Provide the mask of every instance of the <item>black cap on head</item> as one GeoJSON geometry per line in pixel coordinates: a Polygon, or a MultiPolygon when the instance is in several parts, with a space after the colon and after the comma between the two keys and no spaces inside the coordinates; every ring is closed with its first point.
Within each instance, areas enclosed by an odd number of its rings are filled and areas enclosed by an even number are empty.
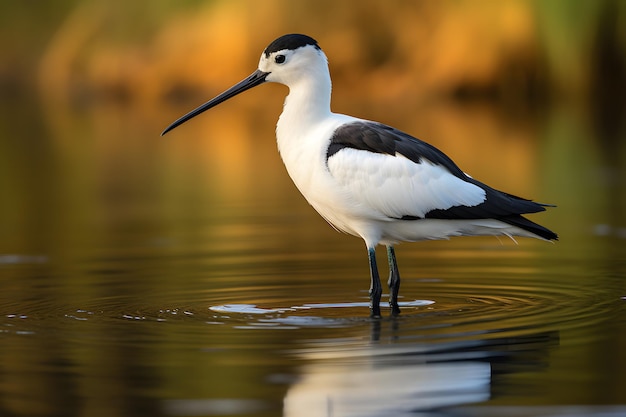
{"type": "Polygon", "coordinates": [[[317,41],[310,37],[306,35],[300,34],[288,34],[280,37],[270,43],[264,51],[264,53],[268,58],[271,53],[286,49],[289,50],[294,50],[298,48],[303,47],[307,45],[312,45],[317,49],[321,49],[317,43],[317,41]]]}

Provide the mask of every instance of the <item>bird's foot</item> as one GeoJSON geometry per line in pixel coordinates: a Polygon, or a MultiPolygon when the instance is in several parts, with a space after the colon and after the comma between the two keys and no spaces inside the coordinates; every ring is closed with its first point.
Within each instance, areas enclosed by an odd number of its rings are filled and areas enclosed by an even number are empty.
{"type": "Polygon", "coordinates": [[[378,304],[370,304],[370,318],[380,319],[382,316],[381,317],[380,305],[378,304]]]}
{"type": "Polygon", "coordinates": [[[390,312],[391,317],[396,317],[400,315],[401,311],[397,303],[394,303],[390,302],[391,314],[390,312]]]}

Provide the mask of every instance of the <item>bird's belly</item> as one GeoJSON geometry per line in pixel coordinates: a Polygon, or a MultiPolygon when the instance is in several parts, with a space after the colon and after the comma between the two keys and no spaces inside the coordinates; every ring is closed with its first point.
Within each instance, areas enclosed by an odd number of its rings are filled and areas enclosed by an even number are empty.
{"type": "Polygon", "coordinates": [[[294,180],[300,191],[310,205],[332,226],[339,231],[356,236],[364,237],[364,228],[373,221],[377,220],[373,213],[363,207],[360,207],[354,202],[349,193],[336,186],[329,181],[326,186],[320,185],[324,182],[317,180],[314,185],[308,186],[301,186],[294,180]]]}
{"type": "Polygon", "coordinates": [[[325,167],[324,163],[320,161],[319,164],[311,164],[304,160],[290,162],[285,160],[285,165],[291,178],[298,189],[310,205],[334,228],[341,232],[365,238],[374,222],[385,219],[381,214],[361,205],[354,199],[349,190],[337,183],[325,167]]]}

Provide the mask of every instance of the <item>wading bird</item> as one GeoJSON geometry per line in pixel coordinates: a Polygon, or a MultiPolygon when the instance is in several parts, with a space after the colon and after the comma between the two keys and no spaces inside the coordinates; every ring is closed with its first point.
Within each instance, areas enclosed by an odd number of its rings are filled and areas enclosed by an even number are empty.
{"type": "Polygon", "coordinates": [[[367,248],[371,276],[370,295],[370,312],[372,317],[380,317],[381,284],[375,256],[375,246],[386,245],[390,271],[388,283],[391,316],[399,314],[398,296],[400,279],[394,248],[396,243],[449,238],[453,236],[497,235],[530,237],[545,240],[557,240],[556,233],[525,218],[522,214],[544,211],[547,205],[538,203],[496,190],[468,176],[445,154],[431,145],[392,127],[380,123],[331,112],[331,82],[327,58],[315,40],[303,34],[287,34],[271,42],[261,55],[257,71],[209,101],[175,121],[163,131],[162,135],[203,112],[249,89],[267,82],[281,83],[290,89],[276,127],[278,149],[290,176],[298,189],[314,209],[337,230],[362,238],[367,248]]]}

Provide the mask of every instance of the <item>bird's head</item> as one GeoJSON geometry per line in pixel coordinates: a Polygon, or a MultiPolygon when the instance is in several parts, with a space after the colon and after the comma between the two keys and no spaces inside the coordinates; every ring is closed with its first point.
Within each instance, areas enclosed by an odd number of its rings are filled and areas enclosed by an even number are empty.
{"type": "Polygon", "coordinates": [[[299,81],[328,71],[327,62],[326,57],[317,43],[314,39],[308,36],[299,34],[288,34],[280,37],[268,45],[261,55],[259,62],[258,70],[267,74],[264,81],[280,83],[291,87],[299,81]]]}

